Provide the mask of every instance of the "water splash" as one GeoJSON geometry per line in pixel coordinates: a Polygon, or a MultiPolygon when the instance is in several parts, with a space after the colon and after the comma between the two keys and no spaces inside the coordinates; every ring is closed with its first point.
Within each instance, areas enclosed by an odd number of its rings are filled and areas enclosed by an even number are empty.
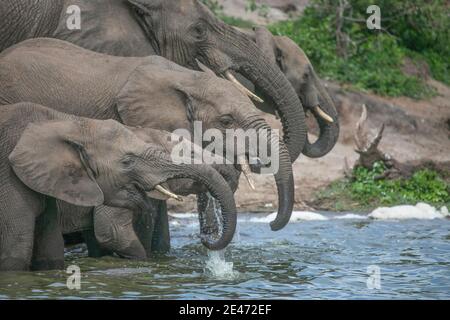
{"type": "Polygon", "coordinates": [[[207,255],[208,253],[208,258],[205,265],[204,272],[208,275],[216,279],[223,280],[230,280],[238,278],[239,273],[233,269],[233,262],[227,262],[225,259],[225,250],[214,251],[208,250],[207,255]]]}
{"type": "MultiPolygon", "coordinates": [[[[204,267],[205,274],[209,275],[216,279],[227,280],[235,279],[239,273],[233,270],[233,262],[227,262],[225,259],[225,249],[223,250],[215,251],[207,250],[208,259],[206,260],[205,269],[204,267]]],[[[219,237],[223,232],[223,220],[222,211],[220,205],[216,199],[209,193],[207,193],[208,198],[208,202],[206,208],[211,210],[213,214],[214,222],[217,228],[218,233],[219,237]]],[[[237,240],[236,233],[233,240],[237,240]]]]}
{"type": "Polygon", "coordinates": [[[207,193],[208,197],[208,207],[210,204],[211,203],[213,207],[212,207],[216,222],[215,220],[216,225],[217,223],[218,228],[218,232],[221,236],[223,232],[223,217],[221,207],[217,199],[215,199],[209,192],[207,193]]]}
{"type": "Polygon", "coordinates": [[[237,243],[235,242],[240,242],[241,239],[240,232],[239,224],[236,224],[236,228],[234,236],[232,242],[237,243]]]}

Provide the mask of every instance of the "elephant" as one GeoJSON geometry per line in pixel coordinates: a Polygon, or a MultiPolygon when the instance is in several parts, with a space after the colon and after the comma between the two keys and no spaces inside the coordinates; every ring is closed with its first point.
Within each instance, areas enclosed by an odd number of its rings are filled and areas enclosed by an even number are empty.
{"type": "MultiPolygon", "coordinates": [[[[60,217],[62,231],[65,237],[71,239],[71,244],[86,242],[89,256],[94,257],[115,254],[122,258],[143,260],[152,257],[154,253],[164,253],[170,250],[170,236],[167,212],[164,200],[168,199],[168,196],[149,193],[149,195],[161,199],[149,201],[155,207],[147,212],[134,212],[128,209],[111,207],[103,205],[94,208],[78,207],[61,201],[57,201],[58,212],[60,217]],[[74,237],[74,233],[81,233],[78,237],[74,237]]],[[[144,142],[159,145],[169,154],[181,143],[186,144],[192,152],[191,156],[213,157],[214,156],[186,139],[180,142],[169,133],[158,130],[142,128],[131,128],[144,142]]],[[[191,194],[197,194],[200,198],[208,192],[201,183],[191,179],[177,179],[167,181],[165,186],[175,194],[185,196],[191,194]]],[[[212,164],[213,168],[218,171],[229,185],[233,193],[237,190],[240,173],[233,165],[219,164],[212,164]]],[[[220,226],[216,220],[211,221],[207,226],[204,222],[211,213],[200,207],[199,214],[201,229],[200,237],[218,236],[220,226]]]]}
{"type": "Polygon", "coordinates": [[[33,268],[39,269],[62,268],[64,259],[62,232],[58,221],[56,199],[78,206],[89,207],[105,205],[133,210],[146,210],[148,206],[148,193],[171,194],[160,185],[170,179],[192,179],[204,185],[220,204],[223,217],[223,232],[219,239],[203,237],[201,242],[211,250],[222,250],[232,240],[236,226],[236,208],[232,192],[223,177],[209,165],[175,164],[168,153],[158,145],[147,143],[129,128],[114,120],[103,120],[89,119],[66,114],[32,103],[27,102],[0,107],[0,135],[2,139],[0,170],[2,176],[0,218],[0,270],[28,270],[33,258],[33,268]]]}
{"type": "MultiPolygon", "coordinates": [[[[340,130],[337,110],[332,99],[316,74],[312,65],[304,51],[292,40],[288,37],[284,36],[274,36],[269,30],[264,27],[259,26],[252,29],[238,29],[253,39],[258,46],[271,61],[277,64],[279,68],[284,74],[294,88],[302,103],[305,112],[310,111],[314,116],[318,124],[320,131],[318,140],[314,143],[310,143],[307,138],[303,153],[310,158],[316,158],[321,157],[330,152],[335,145],[338,139],[340,130]]],[[[259,103],[258,107],[262,110],[268,113],[275,114],[277,109],[269,103],[259,103]]],[[[240,81],[246,84],[250,90],[256,89],[245,78],[240,81]]]]}
{"type": "MultiPolygon", "coordinates": [[[[150,258],[156,253],[164,253],[170,250],[170,238],[167,212],[164,200],[160,202],[164,210],[154,208],[148,213],[141,212],[137,213],[123,208],[116,208],[105,206],[99,206],[94,209],[92,215],[88,215],[83,208],[71,206],[65,203],[61,204],[63,230],[65,235],[78,231],[83,231],[84,240],[87,244],[89,256],[98,257],[114,253],[123,258],[140,260],[150,258]]],[[[200,198],[207,197],[207,191],[203,185],[191,179],[177,179],[167,182],[167,188],[177,195],[195,194],[200,198]]],[[[168,142],[173,140],[170,134],[158,130],[146,129],[144,134],[139,136],[146,142],[162,146],[167,153],[171,153],[179,142],[168,142]]],[[[221,223],[215,220],[211,221],[210,216],[215,216],[213,212],[209,212],[207,208],[199,207],[200,229],[200,237],[218,236],[221,223]],[[205,221],[210,221],[207,225],[205,221]]],[[[212,167],[219,172],[228,184],[233,193],[237,190],[240,173],[233,165],[221,164],[213,164],[212,167]]],[[[192,157],[199,155],[206,157],[208,152],[184,139],[182,143],[189,144],[192,151],[192,157]]],[[[159,195],[158,199],[167,199],[167,197],[159,195]]],[[[74,243],[82,242],[82,238],[74,243]]],[[[212,153],[207,156],[212,157],[212,153]]]]}
{"type": "Polygon", "coordinates": [[[235,82],[236,86],[256,100],[260,100],[237,82],[234,73],[238,72],[254,83],[260,92],[275,105],[283,125],[283,138],[293,162],[298,157],[304,148],[307,136],[305,122],[305,115],[299,99],[289,82],[274,62],[265,57],[254,41],[247,35],[221,21],[200,0],[2,0],[0,4],[0,51],[29,38],[47,37],[60,39],[97,52],[118,56],[139,57],[155,54],[160,55],[187,68],[199,70],[197,60],[217,74],[235,82]],[[78,9],[81,19],[80,28],[69,27],[70,21],[78,9]]]}
{"type": "MultiPolygon", "coordinates": [[[[0,105],[28,101],[41,104],[60,111],[85,117],[103,119],[116,119],[129,126],[159,129],[171,132],[178,129],[185,129],[193,133],[194,122],[200,121],[204,130],[215,129],[225,134],[227,130],[233,129],[254,130],[267,136],[267,149],[278,155],[279,169],[274,174],[278,195],[278,213],[275,219],[270,225],[272,230],[280,230],[289,222],[294,200],[294,183],[290,155],[285,145],[265,122],[261,114],[246,95],[242,94],[231,82],[219,78],[212,72],[199,72],[184,68],[159,56],[139,57],[130,58],[110,56],[93,52],[57,39],[42,38],[27,40],[0,53],[0,105]]],[[[247,160],[256,153],[248,148],[238,155],[243,168],[248,167],[247,160]]],[[[234,145],[226,144],[225,151],[226,155],[234,153],[234,145]]],[[[261,156],[263,163],[267,163],[267,157],[261,156]]]]}

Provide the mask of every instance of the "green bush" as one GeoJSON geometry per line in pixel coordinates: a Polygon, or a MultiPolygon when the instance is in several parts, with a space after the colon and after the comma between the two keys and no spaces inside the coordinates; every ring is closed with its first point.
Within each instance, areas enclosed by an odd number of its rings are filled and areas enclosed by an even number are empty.
{"type": "MultiPolygon", "coordinates": [[[[274,34],[288,36],[301,46],[321,76],[348,84],[358,90],[369,90],[381,95],[392,96],[408,96],[416,99],[427,98],[435,94],[434,89],[430,88],[421,78],[405,74],[402,70],[403,63],[407,57],[414,63],[426,61],[434,78],[450,85],[450,23],[447,0],[437,0],[433,1],[421,0],[400,1],[390,0],[380,0],[376,3],[381,9],[381,22],[382,30],[369,30],[366,25],[367,14],[366,10],[369,5],[373,4],[371,0],[348,0],[349,5],[343,15],[352,18],[344,21],[342,30],[351,40],[346,50],[348,56],[344,58],[337,55],[336,44],[336,7],[339,1],[331,0],[314,0],[299,19],[280,22],[268,27],[274,34]]],[[[243,28],[251,28],[254,23],[238,18],[224,16],[221,4],[216,0],[202,0],[217,15],[228,24],[243,28]]],[[[247,0],[248,10],[254,11],[259,8],[253,0],[247,0]]]]}
{"type": "Polygon", "coordinates": [[[410,179],[396,179],[392,180],[382,179],[377,179],[386,169],[383,163],[379,162],[374,165],[373,169],[369,170],[365,168],[359,167],[354,170],[354,180],[350,181],[347,186],[353,200],[357,201],[365,205],[376,203],[383,205],[410,204],[420,202],[424,202],[436,205],[441,205],[448,204],[450,200],[449,190],[450,186],[435,172],[427,169],[420,170],[414,173],[410,179]]]}
{"type": "Polygon", "coordinates": [[[406,204],[411,204],[415,205],[419,202],[424,202],[437,207],[444,205],[450,208],[450,183],[442,178],[437,172],[427,169],[418,170],[408,179],[403,178],[389,180],[380,178],[386,169],[382,162],[377,162],[371,170],[360,167],[354,169],[352,179],[342,179],[334,182],[327,188],[318,193],[315,200],[316,204],[329,209],[338,211],[355,210],[371,210],[381,206],[390,206],[406,204]]]}
{"type": "Polygon", "coordinates": [[[345,58],[337,55],[335,29],[336,19],[335,8],[337,1],[315,0],[313,6],[306,8],[302,17],[293,21],[285,21],[269,26],[274,35],[287,35],[302,47],[321,76],[343,82],[361,90],[369,90],[382,95],[393,96],[409,96],[417,99],[430,97],[435,93],[422,79],[407,75],[401,69],[406,57],[415,62],[424,61],[428,63],[433,77],[450,85],[449,73],[450,49],[449,35],[450,26],[444,1],[436,1],[431,4],[423,0],[417,0],[409,4],[398,1],[378,1],[382,15],[382,28],[390,28],[382,30],[369,30],[364,22],[367,18],[366,9],[371,3],[367,0],[349,0],[353,20],[345,22],[343,29],[350,39],[345,58]],[[383,19],[386,15],[399,16],[394,19],[388,19],[385,26],[383,19]]]}

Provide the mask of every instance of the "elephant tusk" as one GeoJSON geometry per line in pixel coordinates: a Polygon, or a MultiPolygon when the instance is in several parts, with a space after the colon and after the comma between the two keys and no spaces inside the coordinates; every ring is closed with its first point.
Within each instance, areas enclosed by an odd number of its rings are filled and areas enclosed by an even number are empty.
{"type": "Polygon", "coordinates": [[[182,197],[179,196],[167,190],[161,186],[159,185],[158,184],[155,188],[155,190],[156,190],[162,194],[181,202],[183,201],[182,197]]]}
{"type": "Polygon", "coordinates": [[[256,190],[253,180],[251,176],[251,170],[245,156],[239,156],[238,158],[239,164],[240,164],[245,177],[249,185],[252,190],[256,190]]]}
{"type": "Polygon", "coordinates": [[[260,103],[261,103],[265,102],[259,97],[248,89],[237,80],[230,71],[226,71],[225,73],[225,77],[234,84],[236,85],[239,90],[254,100],[260,103]]]}
{"type": "Polygon", "coordinates": [[[326,113],[321,109],[320,105],[318,105],[314,107],[314,109],[319,116],[326,121],[330,123],[334,123],[334,122],[333,118],[326,113]]]}

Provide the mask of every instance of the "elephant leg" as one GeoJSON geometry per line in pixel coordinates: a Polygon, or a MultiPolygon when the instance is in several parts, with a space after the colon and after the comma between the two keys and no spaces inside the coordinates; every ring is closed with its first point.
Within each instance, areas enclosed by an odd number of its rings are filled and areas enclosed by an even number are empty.
{"type": "Polygon", "coordinates": [[[45,270],[64,269],[64,241],[58,215],[58,212],[55,199],[49,197],[44,213],[39,216],[36,221],[34,240],[33,257],[31,266],[32,270],[45,270]]]}
{"type": "Polygon", "coordinates": [[[140,241],[143,245],[147,253],[147,257],[151,257],[152,253],[166,253],[170,251],[170,238],[168,218],[166,201],[160,200],[152,199],[151,205],[152,207],[148,212],[144,212],[139,215],[134,223],[134,229],[140,241]]]}
{"type": "Polygon", "coordinates": [[[98,242],[95,236],[95,233],[93,229],[89,229],[91,230],[86,230],[82,232],[83,239],[86,244],[88,251],[88,256],[93,258],[97,258],[105,256],[112,255],[113,253],[112,251],[102,247],[101,246],[98,242]]]}
{"type": "Polygon", "coordinates": [[[3,194],[3,189],[1,195],[7,195],[7,200],[0,201],[0,271],[26,271],[30,269],[33,250],[33,245],[35,225],[35,219],[39,212],[43,211],[43,202],[38,195],[30,195],[30,191],[25,189],[25,187],[18,183],[18,187],[13,189],[5,187],[8,191],[3,194]]]}
{"type": "Polygon", "coordinates": [[[147,257],[145,249],[139,240],[133,228],[133,212],[127,209],[102,206],[95,207],[94,214],[94,226],[95,236],[100,246],[117,254],[122,257],[130,259],[146,259],[147,257]]]}
{"type": "Polygon", "coordinates": [[[158,200],[156,201],[158,202],[155,206],[156,210],[154,230],[153,234],[152,243],[152,252],[165,253],[170,252],[170,234],[167,207],[166,201],[158,200]]]}
{"type": "Polygon", "coordinates": [[[6,217],[3,214],[0,218],[0,271],[24,271],[29,270],[32,256],[33,244],[33,238],[35,223],[35,217],[31,211],[25,211],[18,217],[6,217]]]}
{"type": "Polygon", "coordinates": [[[145,250],[147,258],[151,257],[153,248],[153,244],[155,227],[155,218],[156,206],[147,212],[142,212],[136,216],[133,222],[133,228],[140,242],[143,246],[145,250]]]}

